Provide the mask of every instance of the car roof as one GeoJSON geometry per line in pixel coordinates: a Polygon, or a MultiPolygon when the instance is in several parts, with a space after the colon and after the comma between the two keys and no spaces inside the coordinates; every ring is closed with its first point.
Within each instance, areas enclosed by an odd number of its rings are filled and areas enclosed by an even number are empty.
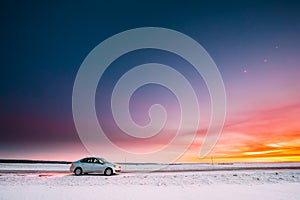
{"type": "Polygon", "coordinates": [[[101,157],[86,157],[79,160],[91,158],[104,159],[101,157]]]}

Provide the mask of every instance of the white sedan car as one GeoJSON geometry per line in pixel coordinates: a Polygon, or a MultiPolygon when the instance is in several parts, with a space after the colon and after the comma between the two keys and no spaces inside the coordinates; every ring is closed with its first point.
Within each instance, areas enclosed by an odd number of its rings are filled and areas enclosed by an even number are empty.
{"type": "Polygon", "coordinates": [[[95,157],[88,157],[71,163],[70,171],[77,175],[92,173],[100,173],[109,176],[116,173],[121,171],[121,167],[120,166],[113,163],[107,161],[103,158],[95,157]]]}

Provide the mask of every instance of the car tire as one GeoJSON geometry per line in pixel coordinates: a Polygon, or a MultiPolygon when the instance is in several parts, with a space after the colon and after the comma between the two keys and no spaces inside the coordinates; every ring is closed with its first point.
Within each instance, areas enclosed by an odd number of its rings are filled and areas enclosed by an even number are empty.
{"type": "Polygon", "coordinates": [[[107,170],[106,168],[104,174],[107,176],[111,176],[113,174],[113,170],[111,168],[107,168],[107,170]]]}
{"type": "Polygon", "coordinates": [[[77,168],[74,170],[74,174],[78,176],[82,174],[82,169],[81,168],[77,168]]]}

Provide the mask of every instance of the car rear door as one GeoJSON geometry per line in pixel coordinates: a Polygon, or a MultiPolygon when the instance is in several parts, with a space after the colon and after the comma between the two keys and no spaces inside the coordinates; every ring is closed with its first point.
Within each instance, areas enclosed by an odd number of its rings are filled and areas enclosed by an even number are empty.
{"type": "Polygon", "coordinates": [[[81,160],[81,165],[84,173],[92,172],[93,168],[93,163],[91,158],[88,158],[81,160]]]}

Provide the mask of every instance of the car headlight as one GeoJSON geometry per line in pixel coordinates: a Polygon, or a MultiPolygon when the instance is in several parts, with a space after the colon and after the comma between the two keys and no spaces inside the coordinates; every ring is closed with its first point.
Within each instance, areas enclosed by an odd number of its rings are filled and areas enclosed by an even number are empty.
{"type": "Polygon", "coordinates": [[[120,169],[122,168],[118,165],[114,165],[114,168],[116,169],[120,169]]]}

